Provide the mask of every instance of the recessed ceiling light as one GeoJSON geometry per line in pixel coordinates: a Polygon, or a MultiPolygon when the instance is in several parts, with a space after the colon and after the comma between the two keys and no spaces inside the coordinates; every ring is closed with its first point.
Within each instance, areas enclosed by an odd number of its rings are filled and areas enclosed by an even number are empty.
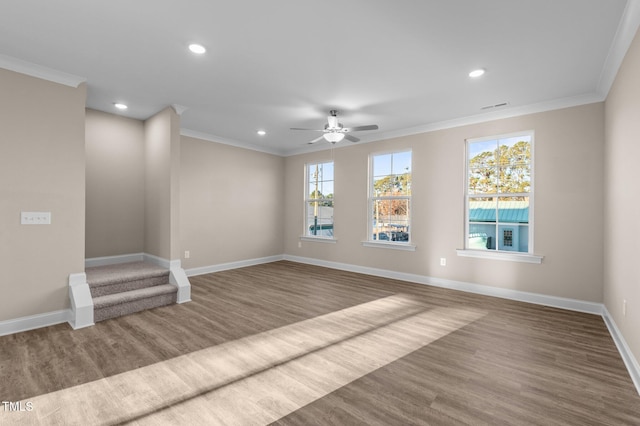
{"type": "Polygon", "coordinates": [[[266,131],[262,130],[258,130],[257,133],[258,135],[262,136],[266,135],[266,131]]]}
{"type": "Polygon", "coordinates": [[[189,50],[194,53],[197,54],[203,54],[206,52],[206,48],[203,46],[199,44],[190,44],[189,46],[189,50]]]}
{"type": "Polygon", "coordinates": [[[482,76],[485,72],[485,70],[483,69],[477,69],[475,70],[474,70],[469,73],[469,77],[476,78],[482,76]]]}
{"type": "Polygon", "coordinates": [[[120,110],[125,110],[129,107],[125,104],[121,103],[114,103],[114,107],[120,110]]]}

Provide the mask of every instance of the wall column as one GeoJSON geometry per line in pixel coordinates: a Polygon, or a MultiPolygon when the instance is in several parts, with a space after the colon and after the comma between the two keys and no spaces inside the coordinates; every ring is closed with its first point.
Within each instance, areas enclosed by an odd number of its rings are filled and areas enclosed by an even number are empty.
{"type": "Polygon", "coordinates": [[[179,207],[180,203],[179,169],[180,165],[180,118],[173,108],[168,107],[145,121],[145,212],[144,249],[145,253],[168,261],[180,259],[179,207]]]}

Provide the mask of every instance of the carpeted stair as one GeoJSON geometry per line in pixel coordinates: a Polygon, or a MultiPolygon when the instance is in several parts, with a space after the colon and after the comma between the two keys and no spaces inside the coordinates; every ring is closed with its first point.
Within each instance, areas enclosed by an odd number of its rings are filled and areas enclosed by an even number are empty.
{"type": "Polygon", "coordinates": [[[94,305],[94,322],[102,321],[108,319],[126,315],[144,310],[176,303],[177,293],[177,287],[169,283],[169,270],[146,262],[131,262],[113,265],[89,267],[85,270],[94,305]]]}

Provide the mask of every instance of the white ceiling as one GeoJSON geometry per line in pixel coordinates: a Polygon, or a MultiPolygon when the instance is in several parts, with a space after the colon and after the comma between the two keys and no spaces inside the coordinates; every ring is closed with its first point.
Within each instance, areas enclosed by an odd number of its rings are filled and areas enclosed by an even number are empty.
{"type": "Polygon", "coordinates": [[[38,75],[46,75],[74,81],[74,75],[88,83],[87,107],[143,120],[170,105],[185,107],[181,121],[182,133],[284,155],[329,147],[326,142],[310,146],[305,143],[319,135],[312,132],[290,131],[290,127],[322,128],[330,109],[338,109],[345,127],[378,123],[380,130],[355,134],[364,142],[463,123],[603,100],[639,23],[638,0],[320,0],[224,1],[200,0],[121,0],[99,1],[73,0],[3,0],[0,15],[0,67],[38,75]],[[204,56],[194,56],[186,46],[195,41],[209,49],[204,56]],[[469,71],[484,67],[487,73],[479,79],[468,78],[469,71]],[[114,102],[126,102],[130,107],[124,114],[114,110],[114,102]],[[504,102],[510,105],[489,110],[480,108],[504,102]],[[264,137],[255,134],[260,128],[268,132],[264,137]]]}

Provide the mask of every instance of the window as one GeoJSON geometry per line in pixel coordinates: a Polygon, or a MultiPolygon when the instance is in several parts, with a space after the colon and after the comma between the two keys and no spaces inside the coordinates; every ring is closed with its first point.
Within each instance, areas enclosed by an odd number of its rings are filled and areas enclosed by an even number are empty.
{"type": "Polygon", "coordinates": [[[407,245],[410,241],[410,215],[411,193],[411,177],[412,155],[411,151],[405,151],[375,155],[372,155],[370,161],[369,220],[369,241],[398,243],[407,245]]]}
{"type": "Polygon", "coordinates": [[[324,163],[317,163],[307,164],[306,168],[305,213],[305,231],[304,235],[310,237],[333,238],[334,214],[334,162],[326,162],[324,163]]]}
{"type": "Polygon", "coordinates": [[[516,134],[472,140],[467,140],[466,161],[467,166],[466,203],[466,249],[500,252],[533,253],[532,245],[533,225],[532,221],[533,201],[532,158],[533,132],[524,132],[516,134]]]}

